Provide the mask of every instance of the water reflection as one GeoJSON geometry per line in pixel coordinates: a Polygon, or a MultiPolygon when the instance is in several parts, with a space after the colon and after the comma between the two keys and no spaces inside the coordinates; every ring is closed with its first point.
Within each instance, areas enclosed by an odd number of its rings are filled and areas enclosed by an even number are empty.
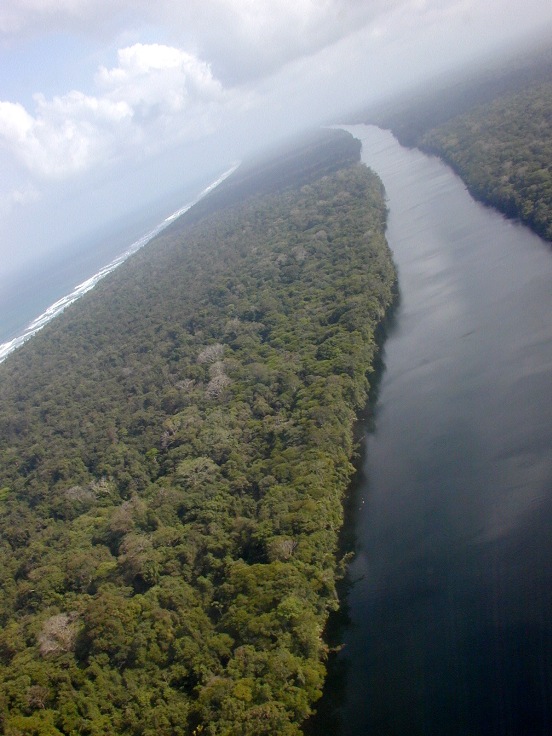
{"type": "Polygon", "coordinates": [[[380,174],[387,189],[390,211],[388,238],[398,264],[402,298],[395,327],[385,346],[386,369],[382,378],[375,424],[366,441],[365,479],[359,488],[354,525],[357,555],[349,570],[350,579],[359,581],[346,592],[342,637],[345,647],[335,659],[326,699],[311,732],[318,734],[397,736],[535,735],[551,733],[552,673],[552,402],[552,255],[548,246],[525,229],[472,202],[458,178],[436,160],[401,148],[387,132],[355,125],[355,132],[364,142],[364,159],[380,174]]]}

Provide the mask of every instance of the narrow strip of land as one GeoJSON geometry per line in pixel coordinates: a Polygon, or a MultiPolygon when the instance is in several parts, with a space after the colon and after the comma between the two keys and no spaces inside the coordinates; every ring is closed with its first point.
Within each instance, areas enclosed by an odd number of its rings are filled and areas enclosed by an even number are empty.
{"type": "Polygon", "coordinates": [[[374,332],[393,297],[395,273],[384,235],[386,212],[381,182],[358,161],[359,144],[344,132],[328,132],[300,154],[270,168],[272,186],[256,187],[253,178],[242,179],[240,198],[229,188],[217,192],[218,204],[184,218],[99,284],[97,288],[7,359],[0,369],[0,526],[3,556],[0,649],[0,705],[5,733],[95,734],[297,734],[320,694],[325,674],[322,630],[329,611],[335,606],[336,540],[342,521],[342,500],[352,472],[354,414],[364,405],[375,351],[374,332]]]}

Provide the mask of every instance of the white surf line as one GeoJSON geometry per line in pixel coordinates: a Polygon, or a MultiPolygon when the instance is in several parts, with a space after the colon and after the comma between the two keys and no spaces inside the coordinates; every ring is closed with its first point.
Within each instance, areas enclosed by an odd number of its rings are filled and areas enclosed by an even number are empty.
{"type": "Polygon", "coordinates": [[[192,202],[185,205],[169,216],[153,229],[133,243],[127,250],[104,267],[94,275],[74,288],[72,292],[58,300],[30,323],[20,335],[7,342],[0,344],[0,364],[12,352],[20,346],[73,303],[93,288],[102,279],[118,267],[129,257],[140,249],[219,185],[239,167],[240,163],[238,162],[225,172],[215,181],[206,187],[192,202]]]}

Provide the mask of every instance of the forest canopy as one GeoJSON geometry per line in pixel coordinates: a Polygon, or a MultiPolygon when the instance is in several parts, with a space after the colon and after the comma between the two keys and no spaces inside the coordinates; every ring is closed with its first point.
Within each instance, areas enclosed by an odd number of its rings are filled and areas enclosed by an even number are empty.
{"type": "Polygon", "coordinates": [[[472,79],[439,87],[435,90],[367,114],[370,120],[392,130],[400,142],[440,156],[460,175],[475,198],[493,206],[508,216],[522,221],[543,238],[552,241],[552,81],[552,49],[548,46],[536,54],[492,71],[482,70],[472,79]]]}
{"type": "Polygon", "coordinates": [[[518,218],[547,240],[552,241],[552,82],[542,82],[522,91],[503,96],[488,104],[479,106],[473,110],[425,133],[420,140],[420,146],[425,150],[439,155],[457,171],[467,184],[470,191],[475,197],[496,207],[509,216],[518,218]]]}
{"type": "Polygon", "coordinates": [[[375,331],[394,297],[395,272],[384,236],[386,209],[380,180],[359,162],[359,144],[343,132],[326,132],[286,162],[274,163],[270,188],[259,187],[252,172],[242,174],[240,194],[222,189],[217,202],[183,218],[0,365],[0,543],[2,547],[0,622],[0,723],[5,735],[223,735],[298,734],[322,691],[326,648],[321,635],[329,612],[336,606],[337,538],[342,522],[342,504],[353,470],[355,415],[365,404],[376,347],[375,331]]]}

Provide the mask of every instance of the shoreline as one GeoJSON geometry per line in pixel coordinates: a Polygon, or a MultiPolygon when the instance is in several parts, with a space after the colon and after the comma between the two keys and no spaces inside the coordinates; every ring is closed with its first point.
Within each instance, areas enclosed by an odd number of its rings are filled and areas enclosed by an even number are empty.
{"type": "Polygon", "coordinates": [[[105,278],[129,258],[145,246],[199,202],[239,168],[240,163],[238,162],[205,188],[200,193],[192,202],[185,204],[144,235],[136,240],[122,253],[94,274],[75,286],[73,290],[53,303],[43,312],[36,317],[15,337],[0,344],[0,364],[5,361],[8,356],[24,344],[50,322],[97,285],[98,282],[105,278]]]}

